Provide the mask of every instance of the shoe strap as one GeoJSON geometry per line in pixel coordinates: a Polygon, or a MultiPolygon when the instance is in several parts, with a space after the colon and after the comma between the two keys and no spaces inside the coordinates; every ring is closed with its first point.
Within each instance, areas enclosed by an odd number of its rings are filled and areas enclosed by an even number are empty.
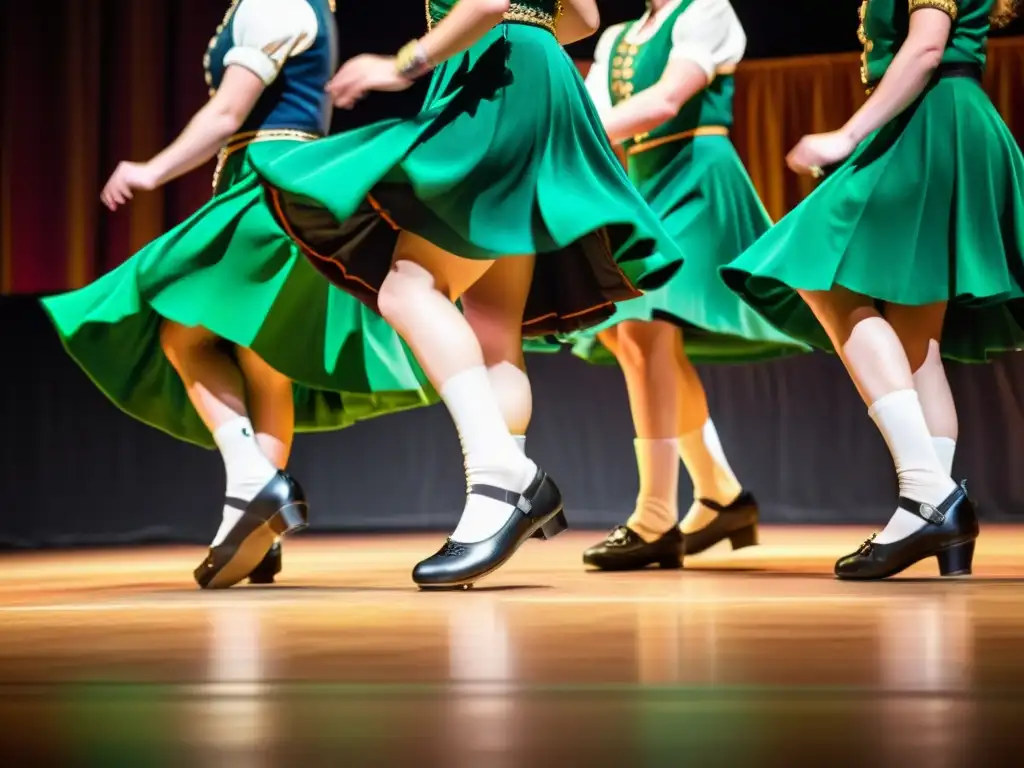
{"type": "Polygon", "coordinates": [[[483,484],[473,484],[468,487],[469,494],[482,496],[488,498],[507,504],[518,509],[524,514],[528,516],[532,510],[532,504],[529,498],[521,493],[512,491],[494,486],[483,484]]]}
{"type": "Polygon", "coordinates": [[[937,507],[929,504],[905,497],[900,496],[898,501],[899,507],[920,517],[929,523],[939,525],[943,524],[950,509],[962,499],[966,497],[966,489],[965,484],[961,484],[940,503],[937,507]]]}
{"type": "Polygon", "coordinates": [[[695,499],[702,505],[716,512],[725,512],[729,511],[737,506],[745,505],[754,503],[754,498],[748,491],[741,491],[740,495],[726,506],[711,499],[701,498],[695,499]]]}

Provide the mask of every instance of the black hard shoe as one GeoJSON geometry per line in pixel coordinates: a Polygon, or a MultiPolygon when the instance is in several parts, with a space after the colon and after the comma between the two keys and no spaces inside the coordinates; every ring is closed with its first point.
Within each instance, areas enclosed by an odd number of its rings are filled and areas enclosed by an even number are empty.
{"type": "Polygon", "coordinates": [[[528,538],[550,539],[567,529],[568,525],[564,514],[561,493],[551,478],[540,469],[526,490],[520,493],[487,485],[471,485],[468,494],[476,494],[504,502],[514,509],[503,528],[486,540],[474,543],[454,542],[449,538],[438,552],[417,564],[412,573],[412,580],[422,588],[466,588],[501,567],[528,538]]]}
{"type": "Polygon", "coordinates": [[[845,580],[877,580],[894,576],[918,562],[930,557],[936,557],[941,577],[971,575],[975,543],[980,531],[975,508],[967,495],[966,482],[962,482],[937,508],[902,496],[899,500],[899,507],[920,516],[928,524],[904,538],[887,544],[875,544],[873,535],[855,552],[840,559],[835,566],[835,576],[845,580]]]}
{"type": "Polygon", "coordinates": [[[194,571],[195,580],[203,589],[218,589],[232,586],[253,573],[267,556],[280,536],[305,528],[308,524],[308,508],[302,488],[288,474],[279,471],[250,502],[227,498],[226,503],[243,510],[243,514],[222,543],[210,548],[207,558],[194,571]]]}
{"type": "Polygon", "coordinates": [[[627,526],[618,526],[602,542],[586,550],[583,555],[584,564],[604,571],[620,571],[639,570],[653,564],[668,569],[677,569],[682,567],[684,552],[684,537],[675,526],[653,542],[646,542],[633,530],[627,526]]]}
{"type": "Polygon", "coordinates": [[[756,500],[751,493],[744,491],[730,505],[722,505],[710,499],[698,499],[699,503],[715,511],[718,515],[707,526],[694,532],[683,534],[684,554],[693,555],[706,551],[724,539],[729,539],[733,550],[757,545],[759,512],[756,500]]]}
{"type": "Polygon", "coordinates": [[[275,584],[275,577],[282,569],[282,547],[279,539],[273,545],[263,559],[249,575],[248,580],[250,584],[259,585],[275,584]]]}

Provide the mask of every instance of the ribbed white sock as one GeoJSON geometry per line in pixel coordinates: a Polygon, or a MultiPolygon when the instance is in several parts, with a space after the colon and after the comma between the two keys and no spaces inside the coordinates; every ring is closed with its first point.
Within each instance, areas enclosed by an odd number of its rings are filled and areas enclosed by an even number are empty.
{"type": "MultiPolygon", "coordinates": [[[[261,450],[251,421],[245,417],[239,417],[222,425],[212,435],[219,449],[225,465],[226,475],[226,489],[225,496],[246,503],[252,500],[277,473],[277,469],[261,450]]],[[[211,545],[215,546],[221,543],[244,512],[232,506],[224,505],[222,523],[211,545]]]]}
{"type": "MultiPolygon", "coordinates": [[[[480,366],[459,373],[447,380],[440,388],[440,394],[454,421],[463,449],[468,485],[483,484],[518,492],[525,491],[537,473],[537,466],[523,455],[509,432],[491,387],[486,367],[480,366]]],[[[502,528],[515,510],[505,503],[476,495],[468,495],[462,516],[450,539],[463,543],[475,543],[489,538],[502,528]]]]}
{"type": "Polygon", "coordinates": [[[723,505],[728,505],[742,493],[742,487],[732,470],[725,455],[714,422],[709,418],[701,428],[679,438],[679,454],[692,480],[695,498],[681,524],[681,529],[684,534],[703,529],[715,519],[717,513],[698,502],[702,498],[709,499],[723,505]]]}
{"type": "MultiPolygon", "coordinates": [[[[882,434],[892,456],[898,476],[900,496],[938,507],[957,487],[937,456],[916,391],[911,389],[892,392],[875,401],[869,409],[869,414],[882,434]]],[[[911,512],[899,508],[875,540],[879,544],[890,543],[909,536],[927,524],[922,518],[911,512]]]]}
{"type": "Polygon", "coordinates": [[[625,524],[647,542],[654,542],[678,523],[678,488],[679,462],[676,438],[648,439],[636,438],[634,443],[639,475],[639,490],[634,511],[625,524]]]}

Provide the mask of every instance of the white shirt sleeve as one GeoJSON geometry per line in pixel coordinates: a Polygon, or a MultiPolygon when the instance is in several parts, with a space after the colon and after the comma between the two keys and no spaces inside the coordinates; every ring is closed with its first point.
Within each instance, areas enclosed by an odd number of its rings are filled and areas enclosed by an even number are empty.
{"type": "Polygon", "coordinates": [[[692,61],[702,68],[710,81],[720,69],[733,67],[741,61],[745,53],[746,36],[742,26],[729,0],[695,0],[676,20],[672,33],[673,47],[671,57],[692,61]]]}
{"type": "Polygon", "coordinates": [[[613,53],[614,42],[621,33],[623,24],[617,24],[606,29],[599,39],[595,49],[593,60],[585,81],[588,92],[599,113],[604,114],[612,108],[609,86],[610,73],[609,68],[613,53]]]}
{"type": "Polygon", "coordinates": [[[224,66],[237,65],[252,71],[268,86],[275,80],[287,59],[307,50],[313,45],[318,33],[318,24],[316,15],[307,0],[242,0],[233,17],[234,46],[225,54],[224,66]]]}

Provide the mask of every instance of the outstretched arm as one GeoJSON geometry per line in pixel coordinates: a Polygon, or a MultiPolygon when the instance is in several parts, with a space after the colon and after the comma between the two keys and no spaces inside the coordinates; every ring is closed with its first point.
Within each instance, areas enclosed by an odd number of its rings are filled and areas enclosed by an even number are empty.
{"type": "MultiPolygon", "coordinates": [[[[946,10],[940,10],[936,6],[948,7],[950,3],[927,0],[910,0],[911,13],[908,36],[889,66],[880,82],[864,105],[854,114],[840,130],[830,133],[807,136],[790,152],[786,163],[796,172],[820,176],[823,169],[845,160],[862,140],[906,110],[923,92],[940,63],[949,38],[953,19],[946,10]]],[[[954,2],[952,14],[956,14],[954,2]]]]}
{"type": "Polygon", "coordinates": [[[449,13],[435,24],[423,37],[410,42],[393,57],[364,54],[346,61],[327,87],[336,107],[350,109],[370,91],[402,91],[411,86],[413,81],[431,71],[433,67],[472,46],[501,21],[503,15],[510,7],[510,0],[458,0],[449,13]]]}
{"type": "Polygon", "coordinates": [[[595,0],[562,0],[562,14],[557,23],[557,37],[560,43],[567,45],[593,35],[598,29],[600,25],[600,16],[595,0]]]}
{"type": "Polygon", "coordinates": [[[112,210],[132,199],[134,190],[152,190],[208,162],[245,121],[267,86],[275,80],[288,57],[309,47],[318,33],[316,16],[305,0],[243,0],[234,15],[235,44],[225,56],[226,71],[215,94],[193,117],[181,134],[165,149],[146,163],[121,162],[101,193],[102,202],[112,210]]]}
{"type": "Polygon", "coordinates": [[[674,117],[687,102],[709,84],[708,76],[698,65],[691,61],[679,59],[670,61],[659,81],[635,96],[620,102],[605,116],[604,127],[612,143],[619,143],[633,136],[651,131],[674,117]]]}
{"type": "Polygon", "coordinates": [[[910,0],[911,13],[908,37],[901,47],[881,80],[865,104],[852,116],[843,128],[855,145],[901,113],[917,99],[926,87],[934,71],[940,64],[950,33],[953,19],[945,11],[936,9],[937,4],[919,0],[910,0]]]}
{"type": "Polygon", "coordinates": [[[710,84],[718,68],[725,65],[734,65],[744,56],[746,36],[728,0],[696,0],[675,21],[672,32],[672,50],[669,61],[660,79],[652,86],[618,103],[604,118],[604,126],[612,142],[617,143],[639,134],[647,133],[673,118],[686,103],[710,84]]]}

